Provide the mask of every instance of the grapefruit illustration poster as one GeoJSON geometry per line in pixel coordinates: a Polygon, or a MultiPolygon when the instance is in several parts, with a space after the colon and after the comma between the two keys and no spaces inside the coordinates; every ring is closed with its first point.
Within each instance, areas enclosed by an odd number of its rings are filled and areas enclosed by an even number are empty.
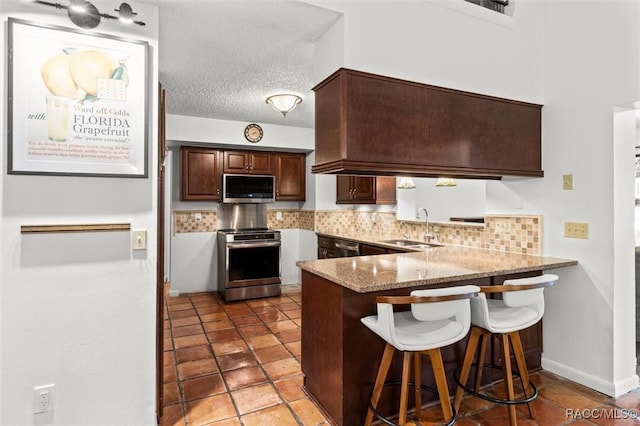
{"type": "Polygon", "coordinates": [[[73,30],[41,26],[13,19],[10,23],[10,140],[9,173],[141,177],[147,177],[147,43],[126,41],[109,36],[91,35],[73,30]]]}

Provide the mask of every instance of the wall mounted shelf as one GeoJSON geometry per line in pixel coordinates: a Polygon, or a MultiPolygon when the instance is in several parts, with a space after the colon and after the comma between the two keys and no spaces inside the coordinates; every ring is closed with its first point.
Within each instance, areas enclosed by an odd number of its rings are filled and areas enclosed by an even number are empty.
{"type": "Polygon", "coordinates": [[[58,225],[21,225],[21,234],[61,233],[93,232],[130,231],[131,227],[130,223],[116,223],[112,224],[80,224],[58,225]]]}

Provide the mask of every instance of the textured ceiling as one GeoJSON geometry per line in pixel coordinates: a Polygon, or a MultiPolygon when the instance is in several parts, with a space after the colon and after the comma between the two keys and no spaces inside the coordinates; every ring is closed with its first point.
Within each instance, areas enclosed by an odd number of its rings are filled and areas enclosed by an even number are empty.
{"type": "Polygon", "coordinates": [[[159,53],[159,78],[166,90],[167,113],[181,115],[305,127],[313,127],[313,47],[315,41],[340,17],[338,13],[293,0],[143,0],[147,3],[159,6],[160,22],[159,53]],[[264,101],[267,96],[284,92],[298,94],[304,101],[285,118],[264,101]]]}

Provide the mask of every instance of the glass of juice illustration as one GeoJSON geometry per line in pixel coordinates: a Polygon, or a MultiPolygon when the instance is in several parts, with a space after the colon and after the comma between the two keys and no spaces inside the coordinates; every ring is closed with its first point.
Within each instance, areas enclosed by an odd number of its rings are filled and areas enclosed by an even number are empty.
{"type": "Polygon", "coordinates": [[[70,108],[74,100],[65,97],[55,96],[48,96],[46,99],[46,114],[48,137],[51,141],[63,142],[67,140],[69,127],[70,108]]]}

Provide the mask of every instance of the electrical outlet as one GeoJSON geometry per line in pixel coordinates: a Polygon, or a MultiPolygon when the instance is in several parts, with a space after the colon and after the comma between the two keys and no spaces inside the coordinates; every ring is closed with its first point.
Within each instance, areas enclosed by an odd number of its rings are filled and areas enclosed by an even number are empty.
{"type": "Polygon", "coordinates": [[[509,219],[496,219],[495,224],[495,231],[499,233],[506,233],[510,232],[511,228],[511,223],[509,219]]]}
{"type": "Polygon", "coordinates": [[[202,213],[198,212],[194,213],[194,221],[197,223],[201,223],[202,221],[202,213]]]}
{"type": "Polygon", "coordinates": [[[588,239],[588,223],[568,222],[564,222],[564,236],[568,238],[575,238],[588,239]]]}
{"type": "Polygon", "coordinates": [[[281,211],[277,211],[276,214],[276,220],[280,221],[283,220],[283,216],[281,211]]]}
{"type": "Polygon", "coordinates": [[[132,230],[132,250],[146,250],[146,230],[142,229],[143,230],[132,230]]]}
{"type": "Polygon", "coordinates": [[[40,386],[33,388],[33,408],[34,414],[38,414],[43,413],[50,411],[54,409],[54,393],[55,385],[51,384],[51,385],[40,386]]]}
{"type": "Polygon", "coordinates": [[[566,190],[573,190],[573,175],[571,174],[566,174],[564,175],[563,176],[563,189],[566,190]]]}

